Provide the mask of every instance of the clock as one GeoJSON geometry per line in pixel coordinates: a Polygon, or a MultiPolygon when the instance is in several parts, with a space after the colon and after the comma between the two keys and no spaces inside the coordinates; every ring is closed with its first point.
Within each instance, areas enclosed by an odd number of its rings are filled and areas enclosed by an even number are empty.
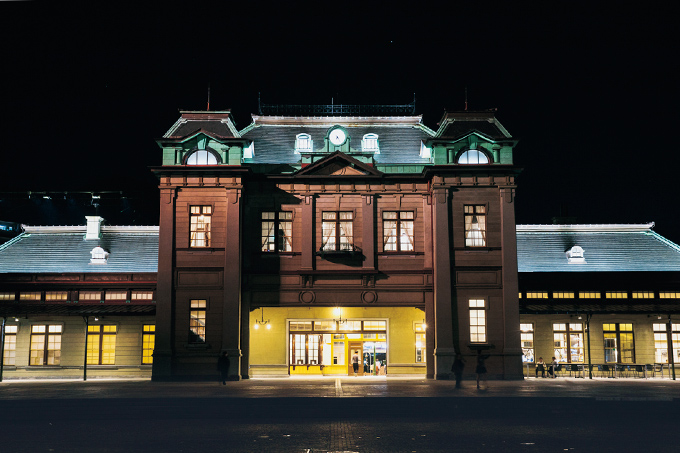
{"type": "Polygon", "coordinates": [[[337,128],[331,131],[329,135],[329,139],[332,144],[337,146],[343,144],[346,140],[346,134],[343,129],[337,128]]]}

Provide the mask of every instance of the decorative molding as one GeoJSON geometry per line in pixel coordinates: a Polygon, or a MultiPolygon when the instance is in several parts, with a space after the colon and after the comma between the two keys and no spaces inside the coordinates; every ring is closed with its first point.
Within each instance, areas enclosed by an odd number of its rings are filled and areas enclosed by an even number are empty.
{"type": "Polygon", "coordinates": [[[315,293],[312,291],[303,291],[299,293],[299,298],[300,302],[307,304],[311,304],[315,301],[316,297],[315,293]]]}

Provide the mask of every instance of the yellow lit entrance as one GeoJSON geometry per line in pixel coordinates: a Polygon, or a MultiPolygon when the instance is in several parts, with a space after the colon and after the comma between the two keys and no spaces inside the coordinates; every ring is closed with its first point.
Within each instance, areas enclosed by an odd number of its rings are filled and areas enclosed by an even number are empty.
{"type": "Polygon", "coordinates": [[[378,319],[358,320],[311,320],[289,321],[289,371],[291,375],[309,374],[316,375],[353,375],[351,359],[355,352],[359,355],[359,375],[377,375],[386,373],[387,353],[387,321],[378,319]]]}

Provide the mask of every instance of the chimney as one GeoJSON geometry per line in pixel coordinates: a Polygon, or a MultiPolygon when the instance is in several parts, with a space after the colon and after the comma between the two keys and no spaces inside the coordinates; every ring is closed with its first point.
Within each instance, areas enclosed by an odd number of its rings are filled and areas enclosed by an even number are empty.
{"type": "Polygon", "coordinates": [[[85,239],[87,240],[100,239],[101,235],[101,227],[100,229],[101,224],[104,219],[99,216],[86,216],[87,224],[85,239]]]}

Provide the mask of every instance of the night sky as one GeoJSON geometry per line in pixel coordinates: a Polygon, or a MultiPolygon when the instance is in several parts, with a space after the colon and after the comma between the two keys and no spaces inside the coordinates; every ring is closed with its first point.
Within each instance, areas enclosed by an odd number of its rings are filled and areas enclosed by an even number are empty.
{"type": "MultiPolygon", "coordinates": [[[[54,199],[32,201],[35,210],[53,213],[39,220],[24,208],[27,191],[72,192],[111,191],[113,211],[131,216],[104,215],[111,222],[157,224],[157,184],[147,167],[160,164],[161,150],[155,143],[179,117],[178,109],[199,110],[206,109],[207,87],[211,86],[211,110],[231,109],[240,130],[250,123],[250,113],[257,113],[259,92],[264,103],[282,104],[410,104],[415,92],[417,113],[434,130],[444,111],[463,110],[466,86],[470,109],[498,108],[497,117],[519,142],[515,162],[524,169],[517,182],[517,223],[551,223],[554,216],[569,215],[578,223],[627,223],[656,222],[656,232],[680,243],[676,142],[679,68],[672,12],[639,2],[634,10],[568,2],[512,8],[517,4],[483,8],[466,4],[428,10],[418,4],[399,12],[392,3],[366,10],[359,2],[341,2],[313,10],[293,8],[274,10],[256,2],[234,8],[159,3],[158,10],[88,6],[87,10],[38,2],[0,2],[2,157],[0,164],[0,220],[28,223],[61,223],[66,209],[54,199]]],[[[75,194],[80,207],[91,208],[89,195],[75,194]]]]}

